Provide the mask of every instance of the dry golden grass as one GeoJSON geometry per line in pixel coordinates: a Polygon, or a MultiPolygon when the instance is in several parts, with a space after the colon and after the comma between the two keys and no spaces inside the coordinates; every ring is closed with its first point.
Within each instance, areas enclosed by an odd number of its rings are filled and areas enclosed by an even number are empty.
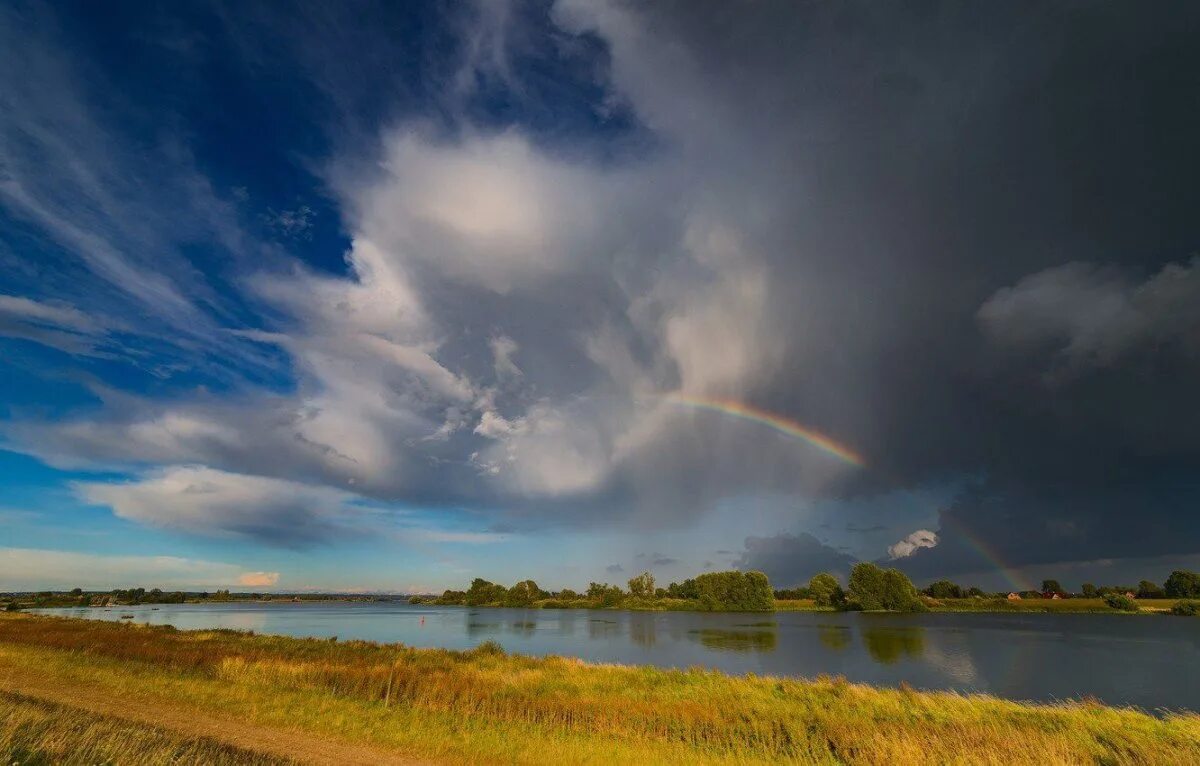
{"type": "Polygon", "coordinates": [[[1086,703],[1028,705],[985,696],[879,689],[828,678],[811,681],[750,676],[734,677],[717,672],[587,664],[574,659],[514,657],[486,648],[465,652],[412,649],[397,645],[293,639],[216,631],[185,632],[93,621],[22,616],[0,618],[0,661],[38,663],[73,677],[122,683],[132,692],[245,711],[247,715],[387,745],[450,761],[538,762],[554,752],[556,760],[586,762],[612,760],[718,762],[1045,764],[1200,764],[1200,716],[1150,714],[1086,703]]]}
{"type": "Polygon", "coordinates": [[[229,764],[233,766],[275,766],[289,761],[241,749],[205,737],[184,737],[158,727],[133,723],[123,719],[87,712],[16,694],[0,691],[0,753],[6,766],[29,766],[54,764],[88,766],[99,764],[136,764],[143,765],[229,764]]]}

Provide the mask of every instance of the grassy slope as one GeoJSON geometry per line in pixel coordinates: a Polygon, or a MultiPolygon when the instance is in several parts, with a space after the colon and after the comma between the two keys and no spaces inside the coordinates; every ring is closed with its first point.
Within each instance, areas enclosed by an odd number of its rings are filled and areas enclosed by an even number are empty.
{"type": "Polygon", "coordinates": [[[234,747],[203,737],[184,737],[158,727],[136,724],[120,718],[95,714],[11,693],[0,691],[0,755],[6,765],[62,764],[66,766],[120,763],[155,765],[217,763],[233,766],[274,766],[288,761],[234,747]]]}
{"type": "Polygon", "coordinates": [[[988,763],[1200,763],[1200,716],[1171,716],[1163,718],[1091,704],[1027,705],[986,697],[869,688],[834,679],[810,681],[592,664],[561,658],[534,659],[480,651],[414,650],[395,645],[291,639],[219,631],[185,632],[100,622],[24,616],[0,617],[0,679],[34,667],[41,676],[100,690],[116,699],[146,699],[157,704],[219,712],[261,725],[299,728],[311,734],[384,747],[446,762],[544,762],[551,753],[559,762],[625,762],[988,763]]]}

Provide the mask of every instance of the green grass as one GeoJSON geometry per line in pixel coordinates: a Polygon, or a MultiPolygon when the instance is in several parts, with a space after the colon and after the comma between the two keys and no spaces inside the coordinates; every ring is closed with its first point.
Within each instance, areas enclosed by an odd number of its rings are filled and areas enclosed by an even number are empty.
{"type": "MultiPolygon", "coordinates": [[[[966,598],[962,599],[947,599],[931,602],[930,611],[970,612],[1031,612],[1127,614],[1109,607],[1101,598],[1039,599],[1024,599],[1010,601],[1004,598],[966,598]]],[[[1176,599],[1137,599],[1135,602],[1141,613],[1167,613],[1176,602],[1176,599]]]]}
{"type": "Polygon", "coordinates": [[[157,727],[133,723],[123,719],[78,710],[12,693],[0,691],[0,756],[6,766],[27,766],[120,764],[173,765],[222,763],[237,766],[270,766],[292,762],[234,747],[203,737],[183,737],[157,727]]]}
{"type": "Polygon", "coordinates": [[[0,615],[0,676],[33,667],[41,676],[100,690],[116,699],[141,699],[165,706],[208,710],[260,725],[299,729],[313,735],[395,749],[437,761],[539,763],[552,753],[556,762],[805,763],[1123,764],[1200,763],[1200,717],[1193,715],[1156,716],[1084,702],[1030,705],[983,696],[880,689],[829,678],[810,680],[728,675],[701,669],[680,670],[589,664],[574,659],[512,656],[493,646],[466,652],[414,649],[402,646],[250,635],[229,631],[187,631],[82,620],[0,615]]]}

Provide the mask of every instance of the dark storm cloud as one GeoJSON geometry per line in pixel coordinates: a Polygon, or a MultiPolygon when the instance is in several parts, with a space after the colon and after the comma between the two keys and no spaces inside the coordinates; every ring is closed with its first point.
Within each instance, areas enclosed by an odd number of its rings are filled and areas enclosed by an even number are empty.
{"type": "Polygon", "coordinates": [[[745,541],[745,550],[733,564],[742,571],[763,571],[776,586],[789,586],[806,583],[814,575],[821,572],[830,572],[844,581],[856,559],[849,555],[822,543],[810,534],[804,533],[797,535],[783,533],[770,537],[748,537],[745,541]]]}
{"type": "Polygon", "coordinates": [[[758,115],[759,140],[747,161],[789,168],[788,179],[768,171],[754,179],[779,191],[782,225],[771,229],[773,286],[791,307],[778,309],[798,331],[788,339],[794,373],[764,378],[752,387],[754,399],[835,433],[864,452],[871,467],[834,491],[850,497],[885,487],[914,487],[952,477],[986,477],[943,513],[942,544],[911,557],[929,572],[979,563],[960,529],[972,529],[1013,564],[1104,555],[1149,555],[1198,549],[1197,496],[1189,479],[1200,466],[1200,409],[1196,405],[1199,287],[1192,255],[1200,244],[1195,218],[1200,160],[1189,139],[1200,130],[1200,51],[1190,42],[1200,28],[1200,11],[1193,7],[926,5],[920,10],[875,4],[811,6],[780,5],[757,14],[655,10],[692,50],[704,50],[703,73],[734,109],[758,115]]]}

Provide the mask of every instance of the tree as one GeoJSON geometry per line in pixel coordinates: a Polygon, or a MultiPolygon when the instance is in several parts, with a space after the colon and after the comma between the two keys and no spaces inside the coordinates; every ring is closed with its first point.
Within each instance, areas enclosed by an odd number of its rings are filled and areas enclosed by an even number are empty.
{"type": "Polygon", "coordinates": [[[70,591],[70,595],[78,597],[83,594],[82,588],[76,587],[70,591]]]}
{"type": "Polygon", "coordinates": [[[850,598],[858,608],[868,611],[919,611],[924,608],[917,591],[907,576],[897,569],[885,570],[870,562],[861,562],[852,568],[849,582],[850,598]]]}
{"type": "Polygon", "coordinates": [[[1088,582],[1082,584],[1082,596],[1085,598],[1097,598],[1099,595],[1097,588],[1093,583],[1088,582]]]}
{"type": "Polygon", "coordinates": [[[476,606],[504,601],[507,595],[507,589],[502,586],[480,578],[475,578],[465,596],[465,603],[470,606],[476,606]]]}
{"type": "Polygon", "coordinates": [[[1058,581],[1054,579],[1044,579],[1042,585],[1042,593],[1061,594],[1065,593],[1065,592],[1058,581]]]}
{"type": "Polygon", "coordinates": [[[618,586],[592,582],[590,583],[586,594],[588,599],[598,601],[601,606],[609,607],[617,605],[622,599],[624,595],[623,591],[618,586]]]}
{"type": "Polygon", "coordinates": [[[810,596],[818,606],[828,607],[845,598],[840,585],[835,577],[828,573],[818,573],[811,578],[808,588],[810,596]]]}
{"type": "Polygon", "coordinates": [[[984,591],[978,587],[972,586],[967,590],[966,595],[968,597],[977,598],[981,598],[986,595],[984,591]]]}
{"type": "Polygon", "coordinates": [[[578,600],[581,596],[574,591],[568,588],[564,588],[557,593],[557,598],[561,600],[578,600]]]}
{"type": "Polygon", "coordinates": [[[694,581],[699,600],[703,609],[717,611],[774,611],[773,591],[765,574],[758,572],[725,571],[701,574],[694,581]]]}
{"type": "Polygon", "coordinates": [[[931,583],[924,591],[927,595],[933,598],[940,599],[963,598],[963,592],[961,587],[948,579],[943,579],[931,583]]]}
{"type": "Polygon", "coordinates": [[[1166,581],[1164,589],[1167,598],[1200,598],[1200,574],[1184,570],[1177,570],[1172,572],[1166,581]]]}
{"type": "Polygon", "coordinates": [[[514,607],[528,607],[532,605],[534,601],[541,597],[542,592],[535,582],[531,580],[526,580],[517,583],[506,591],[503,601],[505,606],[514,607]]]}
{"type": "Polygon", "coordinates": [[[858,608],[867,611],[877,611],[885,609],[882,598],[884,587],[883,569],[871,562],[860,562],[852,568],[848,582],[850,598],[858,608]]]}
{"type": "Polygon", "coordinates": [[[655,580],[653,576],[650,572],[646,571],[639,575],[632,578],[628,581],[628,586],[630,595],[641,598],[653,598],[655,594],[655,580]]]}
{"type": "Polygon", "coordinates": [[[1157,599],[1165,597],[1165,592],[1163,588],[1154,582],[1145,580],[1139,582],[1136,594],[1138,598],[1148,599],[1157,599]]]}
{"type": "Polygon", "coordinates": [[[688,579],[681,583],[669,583],[667,590],[667,595],[672,598],[683,599],[699,599],[699,592],[694,579],[688,579]]]}

